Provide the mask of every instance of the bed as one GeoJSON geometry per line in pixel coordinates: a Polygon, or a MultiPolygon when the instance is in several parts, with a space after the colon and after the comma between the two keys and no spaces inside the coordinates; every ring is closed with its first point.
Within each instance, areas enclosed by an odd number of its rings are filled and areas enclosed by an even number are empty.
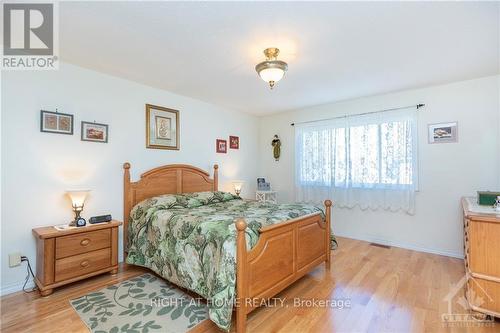
{"type": "Polygon", "coordinates": [[[324,210],[303,204],[275,205],[242,200],[231,194],[218,191],[218,166],[214,165],[213,178],[205,171],[193,166],[178,164],[161,166],[143,173],[137,182],[130,182],[130,163],[124,163],[124,252],[127,263],[147,267],[168,280],[213,301],[209,306],[209,316],[221,329],[230,329],[233,306],[236,313],[236,333],[245,332],[247,315],[266,299],[274,296],[323,262],[330,268],[330,237],[331,201],[326,199],[324,210]]]}

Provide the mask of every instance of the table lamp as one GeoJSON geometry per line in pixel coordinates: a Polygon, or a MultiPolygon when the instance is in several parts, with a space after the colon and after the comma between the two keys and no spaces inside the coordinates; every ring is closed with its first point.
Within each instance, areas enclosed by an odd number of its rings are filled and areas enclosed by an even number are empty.
{"type": "Polygon", "coordinates": [[[240,196],[241,191],[244,183],[245,182],[240,180],[236,180],[231,183],[233,183],[233,187],[236,195],[239,196],[240,196]]]}
{"type": "MultiPolygon", "coordinates": [[[[70,198],[72,202],[73,212],[75,213],[75,217],[73,221],[68,225],[72,226],[77,226],[77,222],[82,219],[80,215],[84,207],[84,204],[87,196],[90,191],[91,190],[70,190],[66,191],[66,193],[70,198]]],[[[85,225],[85,221],[84,224],[82,225],[85,225]]]]}

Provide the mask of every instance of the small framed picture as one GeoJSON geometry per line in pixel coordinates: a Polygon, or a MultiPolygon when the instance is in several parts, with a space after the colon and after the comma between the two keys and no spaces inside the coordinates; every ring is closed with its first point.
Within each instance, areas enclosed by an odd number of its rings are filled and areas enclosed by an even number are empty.
{"type": "Polygon", "coordinates": [[[40,128],[41,132],[53,133],[62,134],[66,134],[73,135],[73,115],[63,113],[41,110],[41,117],[40,128]]]}
{"type": "Polygon", "coordinates": [[[217,139],[216,142],[216,152],[219,153],[227,153],[227,141],[222,139],[217,139]]]}
{"type": "Polygon", "coordinates": [[[229,136],[229,148],[234,149],[239,149],[239,137],[237,136],[229,136]]]}
{"type": "Polygon", "coordinates": [[[93,122],[89,122],[81,121],[81,141],[88,141],[106,143],[108,142],[108,125],[104,124],[101,124],[93,122]]]}
{"type": "Polygon", "coordinates": [[[436,143],[452,143],[458,141],[458,122],[449,122],[446,123],[429,124],[428,128],[429,134],[428,132],[429,138],[429,143],[433,144],[436,143]]]}
{"type": "Polygon", "coordinates": [[[179,111],[159,106],[148,104],[146,104],[146,147],[154,149],[163,149],[180,150],[179,135],[180,130],[179,125],[179,111]]]}

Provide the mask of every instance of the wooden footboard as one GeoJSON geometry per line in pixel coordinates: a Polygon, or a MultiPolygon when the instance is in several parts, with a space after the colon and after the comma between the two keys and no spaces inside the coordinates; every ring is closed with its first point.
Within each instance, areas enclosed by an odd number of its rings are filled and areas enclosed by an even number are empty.
{"type": "Polygon", "coordinates": [[[237,234],[237,302],[236,311],[237,333],[245,332],[247,314],[254,310],[256,304],[260,304],[260,300],[271,298],[310,271],[324,261],[328,269],[330,265],[330,239],[331,201],[326,199],[325,204],[326,219],[324,223],[319,213],[309,215],[282,223],[266,227],[261,230],[259,241],[252,250],[247,251],[245,235],[246,223],[242,218],[236,222],[237,234]]]}

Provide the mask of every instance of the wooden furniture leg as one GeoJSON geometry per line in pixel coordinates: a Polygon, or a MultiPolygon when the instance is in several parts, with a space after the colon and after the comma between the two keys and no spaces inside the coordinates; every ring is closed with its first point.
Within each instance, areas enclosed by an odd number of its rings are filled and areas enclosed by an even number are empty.
{"type": "Polygon", "coordinates": [[[325,203],[325,212],[326,232],[325,236],[326,250],[326,254],[325,265],[327,269],[330,269],[330,265],[331,253],[330,245],[331,223],[331,211],[332,201],[330,200],[325,200],[324,205],[325,203]]]}
{"type": "Polygon", "coordinates": [[[247,264],[247,254],[245,230],[248,224],[241,218],[236,221],[237,237],[236,251],[237,255],[237,270],[236,274],[237,280],[237,292],[236,315],[236,333],[244,333],[246,329],[247,309],[246,305],[247,277],[247,272],[246,268],[247,264]]]}
{"type": "Polygon", "coordinates": [[[46,297],[52,294],[53,293],[53,289],[45,289],[47,290],[40,291],[40,293],[42,297],[46,297]]]}

